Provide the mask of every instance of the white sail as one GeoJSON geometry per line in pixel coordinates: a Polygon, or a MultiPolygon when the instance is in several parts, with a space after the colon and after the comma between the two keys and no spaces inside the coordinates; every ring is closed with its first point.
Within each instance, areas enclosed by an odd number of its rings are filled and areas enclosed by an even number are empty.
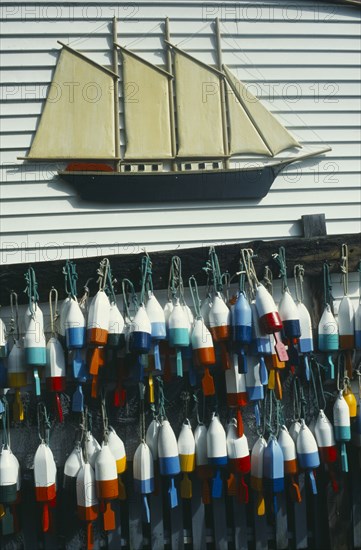
{"type": "Polygon", "coordinates": [[[174,53],[176,110],[178,145],[178,156],[189,158],[217,158],[225,155],[223,140],[220,89],[220,76],[211,68],[182,52],[177,48],[174,53]]]}
{"type": "Polygon", "coordinates": [[[169,81],[170,75],[158,67],[154,66],[132,53],[121,48],[123,59],[123,89],[126,142],[125,159],[164,159],[172,157],[169,91],[169,81]]]}
{"type": "Polygon", "coordinates": [[[66,46],[61,51],[37,131],[27,158],[32,159],[100,159],[115,158],[114,92],[114,74],[66,46]]]}
{"type": "MultiPolygon", "coordinates": [[[[230,71],[226,65],[223,66],[227,81],[239,103],[252,122],[255,129],[268,149],[274,155],[289,148],[302,146],[298,142],[274,116],[262,105],[258,99],[249,92],[244,84],[235,77],[230,71]]],[[[238,123],[237,119],[231,118],[230,124],[232,128],[238,123]]],[[[243,114],[240,119],[244,118],[243,114]]],[[[258,151],[252,151],[255,153],[258,151]]]]}
{"type": "Polygon", "coordinates": [[[272,154],[253,124],[252,121],[238,100],[228,82],[226,82],[226,97],[229,119],[229,151],[230,155],[237,154],[256,154],[272,156],[272,154]]]}

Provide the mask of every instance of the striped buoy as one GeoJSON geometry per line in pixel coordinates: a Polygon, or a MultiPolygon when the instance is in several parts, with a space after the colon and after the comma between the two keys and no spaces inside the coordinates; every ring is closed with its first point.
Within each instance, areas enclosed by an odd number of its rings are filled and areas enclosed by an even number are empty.
{"type": "Polygon", "coordinates": [[[44,440],[38,447],[34,457],[34,470],[35,492],[35,499],[42,504],[42,528],[43,532],[48,532],[50,525],[50,519],[49,504],[56,499],[56,466],[52,451],[48,445],[44,440]]]}
{"type": "Polygon", "coordinates": [[[337,397],[333,407],[333,412],[334,430],[335,440],[341,444],[341,463],[343,472],[348,472],[348,463],[346,447],[345,443],[351,440],[351,435],[350,412],[347,403],[344,398],[342,389],[340,390],[337,397]]]}
{"type": "Polygon", "coordinates": [[[110,302],[104,290],[100,289],[96,294],[91,301],[89,308],[87,324],[87,340],[90,345],[103,346],[107,344],[109,328],[110,312],[110,302]]]}
{"type": "Polygon", "coordinates": [[[152,452],[145,441],[141,441],[135,452],[133,460],[133,475],[135,491],[141,494],[143,498],[143,504],[147,521],[147,523],[150,523],[150,510],[147,498],[147,495],[153,493],[155,484],[154,481],[154,468],[152,452]]]}
{"type": "Polygon", "coordinates": [[[284,473],[289,477],[290,483],[290,491],[292,498],[295,502],[301,502],[301,495],[299,486],[295,479],[295,476],[298,472],[297,455],[295,443],[292,438],[288,431],[286,426],[282,425],[278,437],[278,443],[280,446],[283,454],[284,464],[284,473]]]}
{"type": "Polygon", "coordinates": [[[248,503],[249,497],[248,485],[245,481],[244,476],[250,472],[251,466],[250,456],[247,437],[244,434],[239,438],[237,427],[237,421],[234,417],[229,423],[227,429],[227,435],[226,439],[228,460],[230,469],[233,474],[240,477],[237,493],[240,502],[244,503],[248,503]]]}
{"type": "Polygon", "coordinates": [[[165,315],[164,311],[159,302],[151,290],[148,293],[148,299],[146,305],[146,311],[151,324],[151,336],[153,344],[154,353],[155,369],[159,371],[163,367],[161,367],[159,347],[159,342],[166,339],[167,334],[166,331],[166,324],[165,315]]]}
{"type": "Polygon", "coordinates": [[[170,481],[170,485],[168,490],[170,505],[172,509],[178,505],[178,499],[177,490],[174,483],[174,476],[180,473],[180,462],[178,450],[177,440],[173,430],[168,420],[164,418],[160,426],[158,436],[158,452],[160,472],[161,475],[169,477],[170,481]]]}
{"type": "Polygon", "coordinates": [[[338,326],[329,304],[326,305],[318,325],[318,344],[319,350],[327,353],[327,359],[331,379],[334,379],[334,365],[332,359],[332,352],[338,350],[339,346],[339,341],[338,326]]]}
{"type": "Polygon", "coordinates": [[[126,459],[126,455],[125,448],[124,444],[122,440],[111,426],[109,426],[108,441],[108,445],[116,461],[116,467],[118,476],[119,492],[119,499],[123,500],[126,498],[125,487],[122,481],[120,476],[126,469],[127,464],[126,459]]]}
{"type": "Polygon", "coordinates": [[[96,520],[98,516],[98,500],[96,494],[95,474],[93,469],[89,463],[83,461],[76,478],[76,488],[77,510],[78,516],[81,521],[85,521],[87,525],[87,550],[92,550],[94,541],[93,533],[92,522],[96,520]]]}
{"type": "Polygon", "coordinates": [[[109,326],[107,343],[107,347],[113,349],[118,349],[124,347],[125,343],[125,337],[124,328],[125,326],[124,319],[115,301],[110,301],[109,322],[109,326]]]}
{"type": "Polygon", "coordinates": [[[313,470],[317,468],[320,464],[318,449],[316,440],[311,431],[306,425],[304,419],[301,419],[301,425],[299,433],[297,437],[296,445],[298,461],[301,468],[307,471],[311,482],[312,493],[317,495],[317,488],[313,470]]]}
{"type": "Polygon", "coordinates": [[[313,338],[312,323],[310,315],[308,310],[302,302],[298,302],[297,306],[300,323],[301,334],[298,343],[299,351],[303,354],[303,358],[305,367],[305,377],[308,382],[310,378],[309,354],[314,351],[313,338]]]}
{"type": "Polygon", "coordinates": [[[252,308],[244,292],[240,292],[236,301],[232,309],[232,319],[233,341],[235,345],[235,349],[239,352],[239,361],[238,365],[240,373],[247,373],[247,363],[246,354],[248,346],[252,343],[252,308]]]}
{"type": "Polygon", "coordinates": [[[273,503],[274,513],[277,513],[278,508],[276,495],[284,490],[284,459],[282,449],[273,433],[269,438],[263,456],[263,470],[264,488],[273,495],[273,503]]]}
{"type": "Polygon", "coordinates": [[[137,356],[137,361],[136,365],[139,370],[139,381],[142,381],[144,376],[144,368],[141,356],[144,354],[148,354],[151,348],[151,323],[145,308],[144,304],[141,304],[138,309],[130,325],[129,346],[129,351],[137,356]]]}
{"type": "Polygon", "coordinates": [[[252,448],[251,455],[251,472],[250,481],[251,487],[257,494],[257,515],[261,516],[265,514],[265,502],[263,494],[263,464],[264,452],[267,446],[267,443],[263,436],[259,436],[252,448]]]}
{"type": "Polygon", "coordinates": [[[238,366],[238,354],[232,354],[231,360],[231,367],[225,371],[225,376],[227,396],[227,405],[230,407],[236,407],[245,406],[248,402],[248,396],[246,388],[246,381],[245,374],[239,373],[238,366]]]}
{"type": "Polygon", "coordinates": [[[215,475],[212,481],[212,498],[220,498],[222,495],[223,483],[221,477],[221,472],[220,468],[226,466],[228,462],[227,451],[226,434],[218,415],[214,412],[213,412],[210,424],[207,433],[207,451],[208,463],[215,468],[215,475]]]}
{"type": "Polygon", "coordinates": [[[24,341],[25,362],[28,366],[33,367],[36,395],[40,397],[40,381],[37,367],[46,365],[46,342],[44,332],[44,325],[43,314],[39,305],[36,303],[32,305],[32,309],[28,307],[25,314],[25,328],[26,326],[24,341]]]}
{"type": "Polygon", "coordinates": [[[337,460],[337,449],[334,434],[333,427],[323,410],[320,410],[316,421],[314,433],[317,443],[321,460],[327,467],[331,477],[334,491],[338,492],[338,485],[336,479],[336,474],[333,468],[337,460]]]}
{"type": "Polygon", "coordinates": [[[177,299],[170,314],[168,321],[169,341],[169,345],[176,349],[177,376],[183,376],[182,356],[181,351],[182,349],[187,347],[190,345],[189,322],[188,316],[179,301],[179,299],[177,299]]]}
{"type": "Polygon", "coordinates": [[[103,513],[103,522],[105,531],[113,530],[115,527],[115,517],[110,501],[118,497],[119,492],[118,483],[117,467],[116,460],[113,455],[108,444],[103,442],[95,461],[95,471],[96,493],[99,500],[105,502],[105,510],[103,513]]]}
{"type": "Polygon", "coordinates": [[[180,462],[180,469],[183,474],[183,478],[181,482],[181,497],[187,499],[192,498],[192,484],[188,476],[188,474],[194,471],[195,467],[195,441],[191,425],[188,419],[185,420],[182,425],[180,433],[178,437],[178,450],[180,462]]]}
{"type": "Polygon", "coordinates": [[[212,467],[208,464],[207,447],[207,429],[205,425],[200,422],[197,426],[194,433],[195,444],[196,466],[196,471],[197,475],[202,482],[202,500],[204,504],[210,504],[210,496],[209,485],[208,481],[212,476],[212,467]]]}
{"type": "Polygon", "coordinates": [[[46,348],[47,360],[45,371],[46,383],[46,387],[48,391],[54,393],[55,397],[55,401],[58,419],[61,423],[63,420],[63,413],[60,401],[59,393],[65,391],[66,385],[66,364],[63,349],[57,337],[54,334],[49,340],[46,348]]]}

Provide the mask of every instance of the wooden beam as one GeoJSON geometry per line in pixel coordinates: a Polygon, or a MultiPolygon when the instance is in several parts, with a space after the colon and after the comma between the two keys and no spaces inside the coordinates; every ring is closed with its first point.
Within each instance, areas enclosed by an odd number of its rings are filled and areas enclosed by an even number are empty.
{"type": "MultiPolygon", "coordinates": [[[[341,245],[347,242],[349,250],[349,272],[356,271],[361,257],[361,243],[360,234],[341,234],[307,239],[303,238],[293,238],[268,241],[259,240],[226,245],[210,243],[198,248],[180,249],[149,253],[153,264],[153,283],[155,289],[167,289],[171,256],[176,255],[181,258],[184,282],[187,287],[189,275],[195,275],[200,285],[206,284],[206,276],[203,268],[207,259],[210,245],[215,244],[222,272],[228,270],[232,275],[239,270],[240,248],[252,248],[255,254],[254,262],[259,278],[263,277],[265,265],[269,265],[276,279],[279,275],[277,266],[272,259],[272,254],[278,252],[279,246],[285,246],[288,276],[292,278],[294,265],[300,263],[305,267],[305,275],[315,278],[322,274],[322,267],[325,260],[329,261],[331,273],[340,272],[341,245]]],[[[55,261],[31,262],[37,277],[40,300],[45,302],[52,285],[59,290],[59,298],[64,298],[64,276],[61,271],[65,264],[65,259],[55,261]]],[[[19,303],[26,303],[27,299],[23,291],[25,284],[24,274],[28,267],[29,263],[6,265],[4,261],[0,269],[0,304],[4,306],[9,304],[9,295],[11,290],[15,290],[19,296],[19,303]]],[[[113,273],[119,282],[125,277],[130,278],[138,289],[140,285],[140,265],[143,252],[109,256],[113,273]]],[[[94,277],[89,286],[92,293],[96,291],[97,268],[102,257],[92,257],[75,259],[78,275],[78,293],[82,293],[82,287],[89,278],[94,277]]],[[[118,283],[116,291],[120,288],[118,283]]]]}

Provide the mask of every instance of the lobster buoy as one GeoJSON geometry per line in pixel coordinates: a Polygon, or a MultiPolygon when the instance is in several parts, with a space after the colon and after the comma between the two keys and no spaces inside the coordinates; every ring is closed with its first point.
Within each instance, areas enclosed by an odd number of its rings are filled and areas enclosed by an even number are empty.
{"type": "Polygon", "coordinates": [[[336,321],[332,313],[330,306],[327,303],[319,322],[318,329],[318,344],[319,350],[327,353],[327,361],[329,366],[329,370],[331,379],[334,379],[334,365],[332,359],[332,352],[338,350],[339,346],[339,341],[338,326],[336,321]]]}
{"type": "Polygon", "coordinates": [[[145,440],[151,451],[154,462],[158,459],[158,440],[160,423],[155,417],[151,422],[148,427],[145,440]]]}
{"type": "Polygon", "coordinates": [[[259,427],[260,423],[260,415],[258,401],[264,399],[264,387],[260,378],[260,359],[255,356],[248,356],[248,370],[245,376],[246,386],[247,393],[249,401],[253,402],[254,406],[254,410],[256,418],[256,422],[259,427]]]}
{"type": "Polygon", "coordinates": [[[310,381],[310,375],[309,356],[314,350],[313,340],[312,323],[310,315],[308,310],[302,302],[298,302],[297,306],[300,323],[301,334],[298,342],[299,350],[303,355],[303,357],[305,368],[305,376],[307,381],[310,381]]]}
{"type": "Polygon", "coordinates": [[[288,360],[288,355],[284,345],[280,339],[279,334],[283,327],[282,321],[272,296],[263,285],[258,285],[256,293],[255,303],[259,318],[259,322],[262,330],[267,334],[273,334],[276,343],[275,346],[277,357],[280,362],[284,362],[288,360]]]}
{"type": "Polygon", "coordinates": [[[286,426],[283,425],[280,430],[278,437],[278,443],[280,446],[283,454],[284,464],[284,471],[285,475],[289,477],[290,483],[290,491],[292,499],[296,502],[301,502],[301,495],[299,486],[295,479],[298,472],[297,455],[295,443],[292,438],[287,429],[286,426]]]}
{"type": "Polygon", "coordinates": [[[141,303],[131,323],[129,345],[129,351],[138,357],[139,377],[139,381],[143,381],[143,365],[141,355],[149,353],[151,346],[151,324],[144,305],[141,303]]]}
{"type": "MultiPolygon", "coordinates": [[[[220,344],[221,350],[222,365],[224,369],[230,368],[230,359],[227,347],[227,343],[230,339],[231,335],[231,312],[218,291],[213,299],[208,318],[209,320],[209,328],[214,341],[220,344]]],[[[203,323],[207,326],[205,322],[203,323]]]]}
{"type": "Polygon", "coordinates": [[[33,311],[28,307],[25,314],[25,324],[26,328],[24,340],[24,344],[25,360],[26,364],[34,368],[34,374],[36,395],[40,397],[40,380],[37,367],[46,365],[46,342],[44,332],[44,325],[43,314],[38,304],[36,302],[33,306],[33,311]]]}
{"type": "Polygon", "coordinates": [[[34,469],[35,495],[36,501],[42,503],[43,508],[42,515],[42,528],[43,532],[48,532],[50,525],[50,517],[49,506],[51,502],[55,500],[56,496],[56,466],[52,452],[49,446],[43,441],[38,447],[34,457],[34,469]]]}
{"type": "Polygon", "coordinates": [[[159,342],[166,339],[167,334],[166,331],[166,325],[165,314],[157,299],[154,295],[150,290],[148,293],[148,300],[146,304],[146,312],[150,321],[151,325],[151,336],[154,348],[154,353],[155,369],[159,371],[161,368],[160,356],[159,347],[159,342]]]}
{"type": "Polygon", "coordinates": [[[110,302],[104,290],[99,290],[93,298],[90,304],[89,308],[87,324],[87,339],[89,344],[99,346],[103,346],[107,344],[110,314],[110,302]]]}
{"type": "Polygon", "coordinates": [[[206,297],[203,301],[201,305],[201,309],[200,312],[205,324],[208,328],[210,328],[210,324],[209,317],[213,302],[211,297],[208,293],[206,297]]]}
{"type": "Polygon", "coordinates": [[[181,482],[181,497],[187,499],[192,498],[192,484],[188,476],[188,474],[194,471],[195,467],[195,442],[191,424],[187,418],[183,423],[178,439],[178,450],[180,462],[180,469],[183,474],[183,478],[181,482]]]}
{"type": "Polygon", "coordinates": [[[55,403],[59,421],[63,422],[63,413],[60,400],[59,393],[65,391],[66,385],[66,364],[63,349],[58,339],[53,335],[49,340],[47,346],[47,361],[45,370],[46,384],[47,391],[54,393],[55,397],[55,403]]]}
{"type": "Polygon", "coordinates": [[[20,500],[20,470],[19,463],[16,457],[12,452],[9,446],[5,444],[0,453],[0,503],[2,530],[2,535],[11,534],[16,530],[16,519],[14,505],[20,500]]]}
{"type": "Polygon", "coordinates": [[[273,496],[273,504],[274,512],[276,515],[278,508],[276,495],[284,490],[284,459],[282,450],[275,436],[271,435],[267,443],[263,456],[263,472],[264,486],[265,490],[270,492],[273,496]]]}
{"type": "Polygon", "coordinates": [[[62,344],[65,344],[66,340],[66,328],[65,324],[68,312],[69,307],[72,299],[70,294],[68,294],[66,298],[63,301],[62,305],[60,309],[59,320],[59,327],[58,332],[59,338],[62,344]]]}
{"type": "Polygon", "coordinates": [[[244,292],[240,292],[238,296],[237,300],[232,309],[232,319],[233,341],[240,356],[240,359],[238,365],[240,373],[247,373],[247,364],[246,355],[247,347],[252,343],[252,310],[248,300],[244,292]]]}
{"type": "Polygon", "coordinates": [[[7,360],[7,382],[9,387],[15,389],[14,412],[14,419],[20,421],[24,420],[24,409],[21,397],[20,388],[27,385],[27,371],[25,365],[24,350],[21,344],[20,340],[15,340],[7,360]]]}
{"type": "Polygon", "coordinates": [[[178,499],[177,490],[174,483],[174,477],[180,473],[180,462],[178,450],[177,440],[169,421],[165,419],[162,422],[159,429],[158,438],[158,452],[160,472],[161,475],[169,477],[170,481],[170,485],[168,490],[170,505],[172,509],[178,505],[178,499]]]}
{"type": "Polygon", "coordinates": [[[216,362],[215,354],[212,337],[202,318],[198,318],[195,320],[191,338],[191,342],[196,365],[199,367],[204,367],[204,375],[202,381],[202,387],[204,395],[214,395],[214,383],[213,378],[210,374],[209,367],[216,362]]]}
{"type": "Polygon", "coordinates": [[[177,376],[183,376],[183,370],[181,349],[190,346],[189,322],[187,314],[181,305],[178,299],[177,299],[170,314],[168,322],[169,332],[169,346],[176,348],[176,354],[177,376]]]}
{"type": "Polygon", "coordinates": [[[227,404],[230,408],[244,406],[248,403],[248,396],[246,388],[246,381],[245,374],[239,373],[238,366],[238,355],[233,353],[232,358],[233,360],[231,364],[231,368],[225,371],[225,376],[227,396],[227,404]]]}
{"type": "Polygon", "coordinates": [[[154,469],[153,458],[151,450],[144,440],[142,441],[136,449],[133,460],[133,475],[135,491],[141,494],[143,498],[143,504],[147,521],[147,523],[150,523],[150,510],[147,498],[147,495],[153,493],[155,484],[154,481],[154,469]]]}
{"type": "Polygon", "coordinates": [[[85,441],[84,445],[86,454],[88,461],[94,470],[95,466],[95,462],[98,455],[101,449],[101,447],[99,443],[90,431],[88,430],[86,433],[85,437],[85,441]]]}
{"type": "Polygon", "coordinates": [[[125,327],[124,319],[116,303],[111,301],[110,305],[109,318],[109,326],[107,343],[107,347],[113,349],[119,349],[125,346],[125,338],[124,325],[125,327]]]}
{"type": "Polygon", "coordinates": [[[341,443],[341,461],[342,471],[348,472],[348,463],[346,447],[345,443],[351,440],[351,434],[350,413],[348,405],[344,398],[342,390],[340,390],[337,397],[333,407],[333,416],[334,430],[335,440],[341,443]]]}
{"type": "Polygon", "coordinates": [[[76,482],[77,511],[79,519],[86,522],[87,526],[87,550],[92,550],[94,540],[93,533],[92,522],[96,520],[98,516],[98,500],[96,494],[95,472],[88,462],[83,463],[77,475],[76,482]]]}
{"type": "Polygon", "coordinates": [[[278,308],[279,314],[282,321],[283,327],[283,334],[290,344],[296,343],[293,340],[298,340],[301,334],[300,320],[299,316],[299,312],[297,306],[292,297],[288,289],[283,292],[278,308]]]}
{"type": "Polygon", "coordinates": [[[77,476],[83,465],[82,453],[80,445],[76,444],[74,448],[68,457],[64,465],[63,488],[69,493],[71,497],[75,496],[76,492],[77,476]]]}
{"type": "Polygon", "coordinates": [[[250,481],[251,487],[257,494],[257,502],[256,507],[257,511],[257,515],[261,516],[265,514],[265,503],[263,493],[263,464],[264,452],[267,446],[267,442],[261,435],[256,441],[253,446],[251,453],[251,472],[250,481]]]}
{"type": "Polygon", "coordinates": [[[323,410],[320,410],[316,421],[314,433],[317,443],[321,460],[327,467],[332,480],[332,485],[335,492],[339,491],[333,467],[337,461],[337,450],[334,435],[333,427],[323,410]]]}
{"type": "Polygon", "coordinates": [[[221,477],[221,472],[220,468],[226,466],[228,462],[227,451],[226,434],[224,429],[217,414],[213,412],[212,417],[207,433],[207,455],[209,464],[215,467],[215,475],[212,481],[212,498],[220,498],[222,495],[222,487],[223,485],[221,477]]]}
{"type": "Polygon", "coordinates": [[[317,488],[313,470],[317,468],[320,464],[318,449],[316,440],[311,431],[306,425],[304,419],[301,419],[301,426],[296,443],[297,455],[300,467],[307,471],[311,482],[312,493],[317,495],[317,488]]]}
{"type": "Polygon", "coordinates": [[[210,504],[210,496],[209,485],[208,481],[212,476],[212,467],[208,464],[207,447],[207,428],[203,423],[199,423],[196,428],[194,434],[195,444],[196,466],[196,472],[198,477],[202,482],[202,500],[204,504],[210,504]]]}
{"type": "Polygon", "coordinates": [[[117,469],[116,460],[108,445],[104,441],[103,443],[95,461],[95,470],[96,492],[98,499],[105,503],[105,510],[103,513],[103,518],[104,530],[107,531],[115,529],[115,515],[113,510],[112,510],[110,501],[117,498],[119,493],[117,469]]]}
{"type": "Polygon", "coordinates": [[[226,441],[228,460],[231,471],[234,475],[239,475],[240,477],[239,487],[237,492],[239,500],[243,503],[248,503],[249,497],[248,485],[245,481],[244,476],[250,472],[251,464],[247,437],[243,434],[240,438],[237,429],[237,421],[234,417],[228,424],[226,441]]]}
{"type": "Polygon", "coordinates": [[[124,444],[122,440],[117,434],[114,429],[110,425],[108,436],[108,445],[116,461],[116,465],[118,477],[119,491],[119,499],[123,500],[126,498],[125,489],[124,485],[120,477],[122,473],[126,470],[126,455],[125,448],[124,444]]]}
{"type": "Polygon", "coordinates": [[[67,348],[73,350],[85,347],[86,341],[86,325],[83,313],[76,298],[75,299],[68,297],[63,303],[67,302],[64,314],[64,325],[67,348]]]}
{"type": "Polygon", "coordinates": [[[265,333],[261,327],[258,313],[255,301],[251,302],[252,318],[252,341],[254,345],[255,350],[258,354],[265,355],[272,355],[272,349],[270,337],[269,333],[265,333]]]}
{"type": "Polygon", "coordinates": [[[301,424],[298,420],[294,420],[291,425],[289,429],[289,433],[293,440],[295,444],[296,444],[299,433],[301,428],[301,424]]]}

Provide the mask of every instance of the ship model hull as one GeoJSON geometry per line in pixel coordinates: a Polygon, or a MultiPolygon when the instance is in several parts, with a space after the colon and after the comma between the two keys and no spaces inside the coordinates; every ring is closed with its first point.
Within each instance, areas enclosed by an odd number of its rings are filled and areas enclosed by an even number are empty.
{"type": "Polygon", "coordinates": [[[266,196],[280,168],[278,165],[277,170],[270,166],[243,169],[226,169],[222,170],[202,171],[132,173],[122,172],[85,172],[67,171],[59,172],[60,177],[75,188],[81,199],[106,203],[119,202],[123,203],[189,201],[204,201],[258,199],[266,196]]]}

